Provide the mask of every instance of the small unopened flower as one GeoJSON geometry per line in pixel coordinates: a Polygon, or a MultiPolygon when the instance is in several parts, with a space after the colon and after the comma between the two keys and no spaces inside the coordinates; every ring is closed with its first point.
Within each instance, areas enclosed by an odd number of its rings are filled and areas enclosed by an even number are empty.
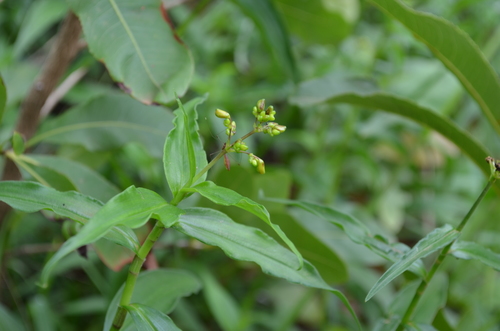
{"type": "Polygon", "coordinates": [[[265,109],[265,99],[260,99],[257,103],[257,108],[261,111],[265,109]]]}
{"type": "Polygon", "coordinates": [[[228,119],[230,118],[230,114],[229,113],[225,111],[220,109],[216,109],[215,113],[216,117],[221,118],[228,119]]]}
{"type": "Polygon", "coordinates": [[[264,162],[263,160],[259,158],[259,161],[257,161],[258,163],[257,167],[257,171],[261,174],[265,174],[265,167],[264,162]]]}

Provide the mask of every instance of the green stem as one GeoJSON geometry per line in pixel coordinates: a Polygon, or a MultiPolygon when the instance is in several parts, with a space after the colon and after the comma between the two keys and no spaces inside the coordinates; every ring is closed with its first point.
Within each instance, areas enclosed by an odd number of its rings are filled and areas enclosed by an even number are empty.
{"type": "Polygon", "coordinates": [[[111,329],[111,331],[118,331],[123,325],[123,323],[127,314],[126,306],[129,305],[132,298],[133,291],[139,274],[143,264],[152,247],[163,231],[165,227],[160,221],[157,221],[153,229],[149,234],[146,240],[142,245],[136,255],[129,269],[129,271],[118,309],[115,315],[111,329]]]}
{"type": "MultiPolygon", "coordinates": [[[[398,331],[404,330],[404,326],[409,322],[420,300],[428,285],[437,271],[441,265],[444,259],[453,245],[454,241],[453,241],[442,249],[439,255],[432,266],[427,275],[422,281],[419,286],[410,304],[407,309],[397,330],[398,331]]],[[[496,179],[494,175],[492,175],[489,180],[487,184],[466,215],[456,229],[460,233],[464,227],[477,207],[491,187],[494,183],[496,179]]]]}

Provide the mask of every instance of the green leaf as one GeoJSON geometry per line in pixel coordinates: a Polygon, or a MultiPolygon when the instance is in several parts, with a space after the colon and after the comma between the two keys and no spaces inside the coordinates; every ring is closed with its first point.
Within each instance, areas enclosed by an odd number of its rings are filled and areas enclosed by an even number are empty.
{"type": "MultiPolygon", "coordinates": [[[[141,272],[138,277],[131,300],[132,303],[139,303],[155,309],[166,314],[170,313],[175,307],[179,299],[183,297],[188,296],[199,291],[201,287],[199,280],[190,272],[184,270],[168,269],[156,269],[156,270],[141,272]]],[[[109,305],[106,315],[103,330],[109,330],[112,325],[115,314],[119,305],[124,286],[118,291],[109,305]]],[[[128,331],[137,330],[134,326],[131,318],[127,317],[121,331],[128,331]]]]}
{"type": "Polygon", "coordinates": [[[196,269],[198,275],[203,285],[203,294],[207,303],[207,305],[218,324],[224,331],[229,331],[240,330],[241,319],[242,315],[238,304],[228,291],[221,286],[206,266],[201,266],[196,269]]]}
{"type": "MultiPolygon", "coordinates": [[[[384,258],[395,263],[409,248],[405,245],[399,243],[395,244],[391,244],[381,239],[385,239],[380,236],[373,236],[365,226],[358,220],[346,214],[329,207],[303,201],[269,198],[265,198],[266,200],[298,207],[321,218],[322,219],[335,225],[345,232],[349,239],[355,243],[366,246],[375,253],[384,258]]],[[[417,260],[410,268],[409,270],[418,275],[424,278],[426,271],[422,262],[417,260]]]]}
{"type": "Polygon", "coordinates": [[[409,100],[383,93],[361,94],[349,92],[337,94],[331,93],[323,97],[313,96],[309,101],[307,96],[312,87],[318,85],[311,82],[311,86],[303,85],[299,91],[297,96],[293,102],[302,106],[309,105],[311,100],[318,101],[326,101],[332,103],[347,103],[375,110],[381,110],[403,116],[419,123],[425,125],[438,132],[452,142],[459,148],[486,174],[490,175],[489,165],[484,160],[490,153],[471,135],[446,118],[427,108],[420,106],[409,100]]]}
{"type": "Polygon", "coordinates": [[[173,227],[186,235],[193,237],[208,245],[218,246],[231,258],[244,261],[252,261],[260,265],[264,273],[285,279],[292,282],[315,288],[323,289],[332,292],[343,302],[357,322],[357,318],[348,301],[342,293],[326,284],[312,264],[304,260],[303,269],[297,270],[298,266],[296,256],[291,252],[280,245],[273,239],[261,230],[236,223],[224,214],[211,209],[201,208],[188,208],[185,213],[173,227]]]}
{"type": "Polygon", "coordinates": [[[38,294],[29,300],[28,304],[28,308],[34,324],[34,329],[38,331],[56,331],[58,322],[57,316],[52,309],[51,304],[45,296],[38,294]]]}
{"type": "Polygon", "coordinates": [[[396,315],[393,315],[393,316],[379,320],[375,326],[373,330],[374,331],[396,331],[400,323],[402,318],[396,315]]]}
{"type": "Polygon", "coordinates": [[[81,1],[77,0],[67,0],[71,8],[80,18],[87,43],[92,54],[99,60],[104,62],[114,80],[123,84],[125,90],[129,90],[132,96],[145,104],[164,103],[174,100],[176,95],[183,95],[187,89],[194,69],[191,53],[170,28],[168,23],[163,19],[160,8],[161,2],[157,0],[132,1],[98,0],[81,1]]]}
{"type": "Polygon", "coordinates": [[[138,142],[145,146],[148,151],[152,156],[161,157],[165,136],[172,127],[171,122],[174,116],[165,108],[160,106],[154,107],[144,105],[125,95],[107,95],[98,97],[71,109],[52,120],[45,121],[37,135],[27,142],[27,148],[42,141],[58,144],[68,144],[81,145],[91,151],[100,151],[118,148],[132,142],[138,142]]]}
{"type": "Polygon", "coordinates": [[[496,270],[500,271],[500,254],[495,253],[489,249],[479,244],[472,242],[460,241],[456,241],[452,246],[450,253],[457,258],[464,259],[473,259],[478,260],[496,270]]]}
{"type": "Polygon", "coordinates": [[[55,265],[65,256],[79,247],[93,242],[104,236],[114,225],[123,225],[132,228],[137,228],[144,224],[151,218],[157,219],[163,223],[165,227],[169,227],[176,222],[182,210],[169,204],[155,192],[145,189],[132,186],[113,198],[100,209],[81,229],[78,234],[67,240],[57,252],[51,258],[44,267],[41,276],[40,282],[42,287],[46,287],[51,272],[55,265]]]}
{"type": "MultiPolygon", "coordinates": [[[[15,209],[30,213],[42,210],[51,210],[58,215],[69,218],[84,224],[96,214],[104,204],[100,201],[77,192],[61,192],[34,182],[12,181],[0,181],[0,199],[15,209]]],[[[138,249],[139,244],[137,238],[131,229],[121,226],[114,226],[104,237],[111,241],[135,251],[138,249]]]]}
{"type": "Polygon", "coordinates": [[[270,226],[286,244],[296,255],[299,261],[300,269],[303,264],[303,260],[302,256],[293,243],[279,227],[271,222],[270,216],[266,208],[250,199],[245,197],[230,189],[224,187],[218,186],[214,183],[210,181],[205,181],[186,191],[190,191],[197,192],[206,198],[217,204],[227,206],[236,206],[253,214],[258,217],[270,226]]]}
{"type": "Polygon", "coordinates": [[[22,331],[26,330],[26,329],[19,319],[11,312],[9,311],[0,303],[0,330],[17,330],[22,331]]]}
{"type": "Polygon", "coordinates": [[[273,1],[267,0],[256,1],[248,0],[233,0],[242,10],[243,12],[251,18],[258,28],[267,46],[274,56],[276,61],[286,72],[295,83],[299,80],[299,76],[292,50],[289,36],[283,21],[275,7],[273,1]]]}
{"type": "Polygon", "coordinates": [[[0,124],[2,121],[3,115],[4,113],[7,100],[7,93],[5,85],[2,77],[0,75],[0,124]]]}
{"type": "MultiPolygon", "coordinates": [[[[207,158],[198,131],[197,116],[196,107],[206,99],[206,97],[193,99],[183,106],[179,100],[179,108],[173,112],[175,116],[174,123],[174,127],[169,133],[165,142],[163,161],[165,174],[170,188],[174,197],[176,196],[180,189],[186,185],[196,184],[191,182],[196,173],[202,170],[207,164],[207,158]]],[[[203,181],[206,177],[206,173],[198,181],[203,181]]]]}
{"type": "Polygon", "coordinates": [[[90,168],[80,163],[62,157],[46,155],[38,155],[30,154],[29,159],[36,161],[36,165],[48,168],[65,176],[75,187],[79,192],[96,198],[102,201],[107,201],[111,198],[119,193],[119,189],[108,181],[101,175],[90,168]]]}
{"type": "Polygon", "coordinates": [[[36,41],[52,26],[64,17],[68,9],[68,6],[64,0],[40,0],[32,3],[27,11],[26,15],[20,27],[19,33],[16,39],[13,50],[15,57],[19,57],[36,41]]]}
{"type": "Polygon", "coordinates": [[[181,331],[168,316],[161,312],[153,308],[137,303],[126,306],[127,311],[129,312],[134,321],[134,323],[138,330],[143,331],[181,331]]]}
{"type": "Polygon", "coordinates": [[[16,155],[20,155],[24,153],[25,149],[25,144],[24,139],[21,134],[15,131],[14,132],[11,139],[12,143],[12,146],[13,150],[16,155]]]}
{"type": "Polygon", "coordinates": [[[425,257],[450,243],[458,237],[461,234],[449,225],[444,225],[446,226],[434,230],[421,240],[397,262],[390,267],[381,277],[372,288],[369,292],[365,300],[366,302],[377,293],[382,288],[391,282],[395,278],[405,271],[418,259],[425,257]]]}
{"type": "Polygon", "coordinates": [[[404,25],[421,41],[425,43],[434,54],[460,81],[465,88],[478,103],[495,130],[500,134],[500,104],[497,99],[500,94],[500,81],[497,75],[479,48],[468,35],[450,22],[431,14],[419,12],[408,7],[398,0],[372,0],[381,10],[399,21],[404,25]]]}

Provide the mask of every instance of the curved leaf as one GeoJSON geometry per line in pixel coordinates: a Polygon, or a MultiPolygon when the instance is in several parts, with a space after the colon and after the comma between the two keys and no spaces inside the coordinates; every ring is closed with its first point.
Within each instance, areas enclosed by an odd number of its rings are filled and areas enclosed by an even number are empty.
{"type": "Polygon", "coordinates": [[[80,19],[87,43],[92,54],[99,60],[105,63],[113,79],[123,84],[125,89],[129,90],[132,96],[145,104],[164,103],[174,100],[176,95],[183,95],[187,89],[194,69],[191,53],[172,31],[166,21],[162,18],[161,9],[161,1],[157,0],[132,1],[98,0],[81,1],[77,0],[68,0],[70,6],[80,19]]]}
{"type": "MultiPolygon", "coordinates": [[[[175,269],[156,269],[156,270],[141,272],[138,277],[131,300],[132,303],[139,303],[168,314],[174,309],[179,299],[183,297],[188,296],[199,291],[201,287],[198,278],[188,271],[175,269]],[[168,286],[174,284],[176,286],[168,286]]],[[[123,284],[115,295],[109,306],[107,311],[103,330],[108,330],[111,328],[116,311],[119,305],[124,286],[123,284]]],[[[131,318],[127,317],[120,331],[128,331],[137,330],[134,326],[131,318]]]]}
{"type": "Polygon", "coordinates": [[[452,246],[450,253],[457,258],[466,259],[476,259],[489,266],[496,270],[500,271],[500,255],[481,245],[473,242],[460,241],[456,241],[452,246]]]}
{"type": "MultiPolygon", "coordinates": [[[[176,196],[180,189],[186,185],[196,184],[191,182],[194,176],[207,165],[207,158],[198,131],[196,106],[203,102],[207,98],[197,98],[189,101],[184,107],[179,99],[179,107],[175,112],[174,127],[169,133],[165,142],[163,161],[165,174],[170,188],[174,197],[176,196]]],[[[206,173],[197,181],[203,181],[206,177],[206,173]]]]}
{"type": "Polygon", "coordinates": [[[146,189],[132,186],[113,198],[96,213],[94,217],[89,220],[76,235],[67,240],[57,252],[51,258],[43,268],[40,282],[42,287],[46,287],[51,272],[55,265],[65,256],[79,247],[93,242],[102,237],[115,225],[123,225],[132,228],[140,227],[147,222],[151,217],[160,220],[167,227],[171,226],[178,218],[182,210],[174,206],[167,204],[164,199],[154,192],[146,189]]]}
{"type": "MultiPolygon", "coordinates": [[[[100,201],[74,191],[64,192],[60,192],[52,188],[47,187],[35,182],[11,181],[0,181],[0,199],[15,209],[30,213],[42,210],[50,210],[61,216],[69,218],[84,224],[96,214],[104,204],[100,201]]],[[[130,228],[119,226],[115,226],[104,237],[109,240],[127,248],[133,251],[137,251],[139,244],[137,238],[130,228]]]]}
{"type": "Polygon", "coordinates": [[[210,181],[205,181],[186,191],[193,191],[198,193],[217,204],[227,206],[236,206],[253,214],[258,217],[270,226],[286,244],[296,255],[299,261],[300,268],[303,264],[303,257],[292,242],[281,229],[279,226],[272,223],[270,217],[269,213],[265,207],[248,198],[247,198],[232,190],[224,187],[218,186],[214,183],[210,181]]]}
{"type": "Polygon", "coordinates": [[[203,208],[188,208],[185,213],[173,227],[183,233],[197,239],[206,244],[220,247],[228,256],[234,259],[254,262],[261,266],[262,270],[267,274],[282,278],[292,282],[315,288],[327,290],[333,293],[344,303],[358,323],[357,318],[348,301],[342,293],[326,284],[312,264],[304,260],[303,269],[297,270],[298,264],[294,254],[280,245],[273,239],[261,230],[236,223],[224,214],[215,210],[203,208]]]}
{"type": "Polygon", "coordinates": [[[181,331],[167,315],[153,308],[140,304],[135,304],[127,305],[126,308],[130,314],[133,320],[137,330],[144,331],[181,331]]]}
{"type": "Polygon", "coordinates": [[[138,142],[144,145],[151,154],[156,157],[162,157],[164,138],[172,127],[171,122],[173,118],[172,114],[164,107],[153,107],[144,105],[124,95],[107,95],[97,97],[68,111],[52,120],[45,121],[37,135],[27,142],[27,148],[41,141],[45,141],[57,144],[70,144],[81,145],[91,151],[107,150],[121,147],[129,142],[138,142]]]}
{"type": "Polygon", "coordinates": [[[38,155],[30,154],[28,159],[35,161],[36,165],[48,168],[65,176],[75,187],[79,192],[96,198],[104,202],[121,192],[118,188],[108,181],[101,175],[90,168],[80,163],[61,157],[49,155],[38,155]]]}
{"type": "Polygon", "coordinates": [[[251,18],[259,29],[262,36],[267,46],[273,54],[277,63],[281,66],[292,79],[296,83],[299,79],[299,75],[294,58],[288,33],[282,19],[274,6],[273,1],[267,0],[256,1],[250,0],[233,0],[242,10],[246,14],[251,18]]]}
{"type": "MultiPolygon", "coordinates": [[[[484,160],[486,156],[490,155],[486,148],[467,132],[456,125],[451,121],[429,109],[418,105],[412,101],[384,93],[363,94],[353,93],[339,93],[341,94],[330,93],[327,98],[316,98],[312,100],[319,101],[326,100],[331,103],[347,103],[376,110],[382,110],[406,117],[419,123],[425,125],[438,132],[452,142],[466,154],[485,174],[490,175],[489,165],[484,160]]],[[[304,85],[299,94],[293,101],[299,105],[310,104],[307,99],[307,95],[311,87],[304,85]]]]}
{"type": "Polygon", "coordinates": [[[402,258],[388,269],[375,284],[369,292],[365,300],[366,302],[377,293],[382,288],[388,284],[394,279],[405,271],[417,260],[427,256],[448,244],[457,238],[460,234],[459,232],[449,225],[445,225],[444,227],[435,229],[425,237],[418,242],[411,250],[404,254],[402,258]]]}
{"type": "Polygon", "coordinates": [[[426,44],[435,55],[460,81],[465,88],[478,103],[495,130],[500,134],[500,104],[497,99],[500,94],[500,81],[496,73],[478,47],[468,35],[450,22],[430,14],[416,11],[408,7],[398,0],[370,0],[383,11],[399,21],[404,25],[420,40],[426,44]]]}

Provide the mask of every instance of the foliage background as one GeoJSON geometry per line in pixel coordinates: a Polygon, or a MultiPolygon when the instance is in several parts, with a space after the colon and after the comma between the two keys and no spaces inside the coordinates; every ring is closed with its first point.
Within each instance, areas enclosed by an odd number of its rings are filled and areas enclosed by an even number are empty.
{"type": "MultiPolygon", "coordinates": [[[[402,96],[449,118],[484,144],[494,157],[500,155],[500,139],[478,106],[457,80],[410,31],[367,1],[327,1],[275,0],[269,8],[245,0],[191,1],[168,10],[181,39],[191,52],[196,67],[183,101],[209,93],[206,101],[198,107],[200,129],[208,153],[218,152],[223,125],[213,115],[214,108],[229,110],[240,125],[251,129],[250,111],[256,100],[264,98],[278,110],[279,122],[287,126],[287,133],[273,139],[254,139],[248,143],[266,162],[266,176],[257,175],[243,160],[234,159],[229,174],[221,164],[208,175],[211,180],[254,199],[265,196],[308,200],[334,207],[360,219],[374,232],[411,246],[430,231],[445,224],[457,225],[484,185],[485,178],[481,170],[452,143],[431,130],[399,116],[345,104],[310,103],[300,93],[306,82],[316,79],[318,95],[328,96],[332,89],[351,88],[359,92],[378,90],[402,96]]],[[[82,69],[85,75],[66,93],[40,127],[40,134],[65,125],[96,121],[140,123],[151,130],[146,136],[126,129],[71,132],[46,139],[32,149],[33,158],[42,164],[34,169],[59,190],[83,189],[104,201],[132,184],[155,190],[167,198],[169,194],[160,160],[165,136],[171,128],[172,114],[160,107],[142,105],[123,93],[110,77],[105,66],[84,49],[70,67],[68,74],[82,69]],[[98,174],[86,188],[76,180],[84,172],[73,161],[98,174]]],[[[165,267],[199,268],[205,290],[181,301],[171,316],[178,326],[186,330],[236,330],[228,319],[235,318],[240,330],[350,330],[355,327],[344,307],[334,296],[265,276],[257,266],[231,260],[220,252],[169,231],[160,241],[155,252],[157,263],[165,267]]],[[[38,289],[35,284],[46,257],[64,241],[61,221],[49,221],[52,215],[12,213],[1,229],[1,252],[9,263],[3,267],[0,315],[25,330],[100,330],[107,306],[126,275],[126,268],[114,272],[99,261],[99,256],[110,268],[119,269],[129,258],[114,247],[90,248],[87,261],[75,253],[62,264],[49,290],[38,289]]],[[[274,219],[296,244],[314,242],[328,259],[324,269],[315,263],[326,280],[345,292],[368,330],[387,312],[397,310],[397,292],[413,278],[407,273],[367,303],[364,296],[389,264],[364,247],[351,243],[339,229],[297,209],[263,201],[274,219]]],[[[0,128],[0,142],[9,140],[21,103],[39,71],[58,26],[69,7],[63,0],[4,0],[0,5],[0,71],[7,88],[7,106],[0,128]]],[[[499,273],[475,261],[448,259],[442,275],[436,278],[429,310],[440,307],[437,314],[420,309],[422,319],[439,326],[438,330],[499,330],[499,273]]],[[[498,75],[500,64],[499,2],[491,0],[462,0],[428,1],[404,1],[414,9],[438,15],[456,24],[476,42],[498,75]]],[[[490,192],[464,233],[463,239],[479,242],[499,253],[498,196],[490,192]]],[[[243,224],[262,227],[252,216],[193,197],[187,204],[217,208],[243,224]]]]}

